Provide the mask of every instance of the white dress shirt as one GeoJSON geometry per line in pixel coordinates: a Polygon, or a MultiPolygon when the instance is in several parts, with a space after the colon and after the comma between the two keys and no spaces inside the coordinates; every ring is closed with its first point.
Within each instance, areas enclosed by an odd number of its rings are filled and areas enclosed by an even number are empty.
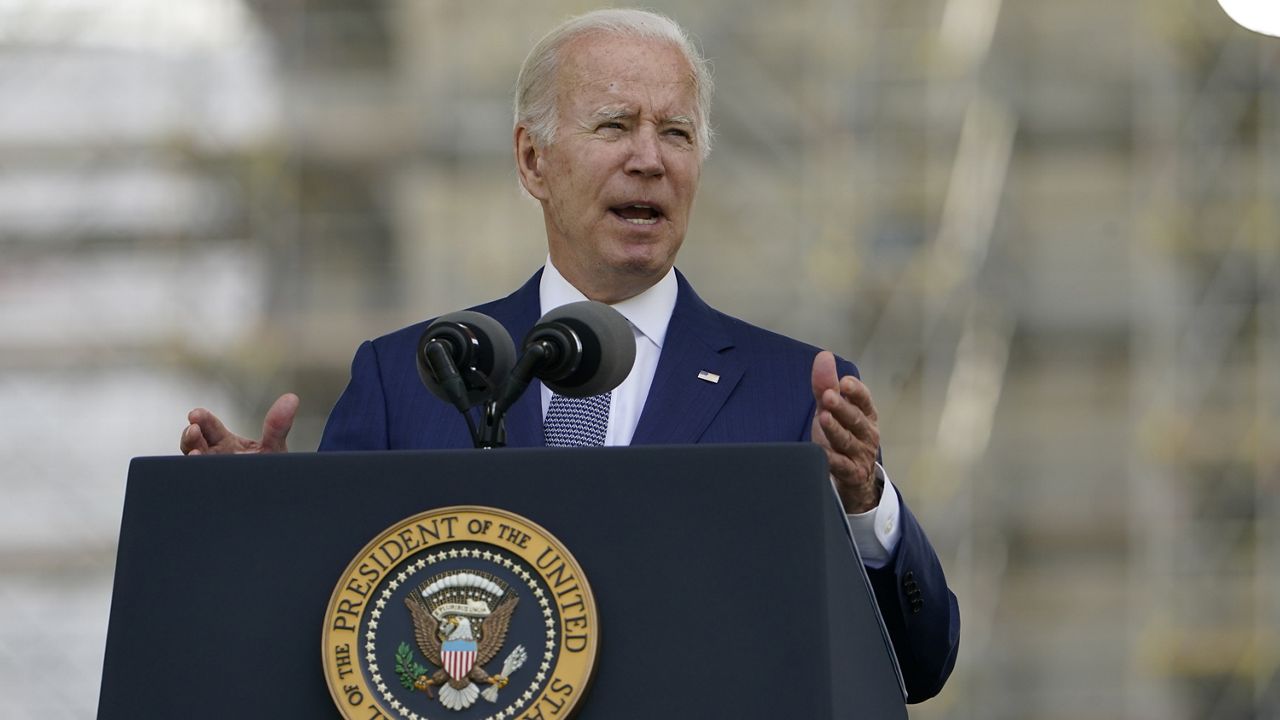
{"type": "MultiPolygon", "coordinates": [[[[636,343],[636,359],[630,374],[611,394],[608,427],[604,442],[605,446],[624,446],[630,444],[649,393],[679,291],[674,270],[670,270],[660,281],[639,295],[611,306],[631,323],[636,343]]],[[[882,497],[877,507],[863,513],[847,515],[851,531],[865,565],[872,568],[883,567],[891,557],[901,535],[898,520],[900,509],[898,496],[884,469],[877,462],[876,473],[884,482],[882,497]]],[[[540,310],[543,315],[556,307],[588,299],[563,277],[548,256],[540,282],[540,310]]],[[[544,418],[551,400],[553,391],[541,385],[541,406],[544,418]]]]}
{"type": "MultiPolygon", "coordinates": [[[[676,278],[673,269],[660,281],[639,295],[612,305],[631,325],[636,342],[635,362],[629,375],[611,394],[608,427],[604,442],[605,446],[625,446],[630,444],[643,409],[656,369],[678,293],[676,278]]],[[[540,305],[542,315],[560,306],[588,299],[567,281],[552,264],[548,257],[540,283],[540,305]]],[[[548,387],[542,384],[542,410],[544,419],[553,393],[548,387]]]]}

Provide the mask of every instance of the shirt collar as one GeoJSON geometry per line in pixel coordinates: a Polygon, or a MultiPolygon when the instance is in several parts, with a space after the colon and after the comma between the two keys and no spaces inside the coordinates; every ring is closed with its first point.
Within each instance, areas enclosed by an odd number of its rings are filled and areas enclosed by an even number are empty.
{"type": "MultiPolygon", "coordinates": [[[[660,349],[663,345],[678,294],[678,284],[672,268],[660,281],[640,294],[611,306],[660,349]]],[[[555,267],[548,256],[540,282],[539,292],[541,313],[545,314],[556,307],[588,299],[565,279],[555,267]]]]}

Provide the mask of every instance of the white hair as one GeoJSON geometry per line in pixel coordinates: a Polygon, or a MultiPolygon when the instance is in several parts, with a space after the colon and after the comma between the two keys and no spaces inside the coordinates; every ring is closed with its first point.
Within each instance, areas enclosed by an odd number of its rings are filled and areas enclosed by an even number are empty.
{"type": "Polygon", "coordinates": [[[573,40],[590,34],[599,33],[669,42],[680,51],[692,69],[696,92],[695,134],[703,160],[710,154],[713,133],[709,124],[709,115],[713,86],[709,64],[699,52],[683,29],[671,19],[655,12],[633,9],[601,9],[571,18],[552,30],[535,45],[523,63],[517,81],[514,103],[515,126],[525,126],[536,144],[545,147],[555,139],[559,121],[556,91],[556,74],[562,61],[561,50],[573,40]]]}

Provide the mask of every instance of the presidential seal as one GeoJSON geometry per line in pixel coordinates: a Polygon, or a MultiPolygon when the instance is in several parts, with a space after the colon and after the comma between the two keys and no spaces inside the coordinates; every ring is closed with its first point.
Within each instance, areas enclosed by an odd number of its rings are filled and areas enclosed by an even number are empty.
{"type": "Polygon", "coordinates": [[[570,553],[540,526],[519,516],[493,508],[466,506],[433,510],[403,520],[373,539],[348,566],[333,592],[324,618],[323,657],[327,682],[335,704],[347,720],[403,719],[408,720],[534,720],[569,717],[583,696],[593,673],[599,633],[594,601],[584,574],[570,553]]]}

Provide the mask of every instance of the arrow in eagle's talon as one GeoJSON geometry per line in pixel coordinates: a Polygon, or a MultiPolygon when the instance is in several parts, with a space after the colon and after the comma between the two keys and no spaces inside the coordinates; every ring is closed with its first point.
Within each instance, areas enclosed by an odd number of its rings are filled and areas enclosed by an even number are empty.
{"type": "Polygon", "coordinates": [[[428,675],[423,674],[416,679],[414,683],[415,688],[424,692],[429,699],[435,699],[431,689],[432,683],[428,675]]]}

